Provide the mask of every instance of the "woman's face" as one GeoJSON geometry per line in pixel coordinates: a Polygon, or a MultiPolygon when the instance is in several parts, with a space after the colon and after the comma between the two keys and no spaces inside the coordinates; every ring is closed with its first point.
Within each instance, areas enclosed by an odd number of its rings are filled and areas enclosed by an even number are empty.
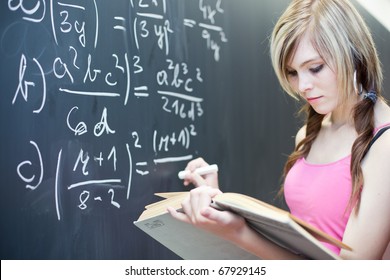
{"type": "Polygon", "coordinates": [[[341,98],[339,93],[336,73],[329,67],[314,48],[309,40],[309,36],[306,35],[301,38],[295,53],[286,70],[289,82],[295,92],[298,92],[312,107],[318,114],[327,114],[335,110],[339,106],[341,98]]]}

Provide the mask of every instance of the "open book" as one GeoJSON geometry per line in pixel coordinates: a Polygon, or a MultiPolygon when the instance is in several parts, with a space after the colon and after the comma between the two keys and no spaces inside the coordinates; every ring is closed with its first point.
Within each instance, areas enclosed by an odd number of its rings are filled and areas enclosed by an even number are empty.
{"type": "MultiPolygon", "coordinates": [[[[281,246],[286,248],[295,253],[311,259],[339,259],[339,256],[324,246],[322,242],[327,242],[342,248],[350,250],[348,246],[292,215],[288,212],[256,199],[242,194],[234,193],[223,193],[214,197],[212,206],[218,209],[231,211],[245,218],[248,224],[260,234],[281,246]]],[[[219,237],[186,223],[174,219],[166,210],[168,205],[180,211],[182,201],[188,193],[184,192],[155,194],[165,199],[146,206],[145,210],[134,224],[155,239],[179,256],[184,259],[259,259],[256,256],[219,237]]]]}

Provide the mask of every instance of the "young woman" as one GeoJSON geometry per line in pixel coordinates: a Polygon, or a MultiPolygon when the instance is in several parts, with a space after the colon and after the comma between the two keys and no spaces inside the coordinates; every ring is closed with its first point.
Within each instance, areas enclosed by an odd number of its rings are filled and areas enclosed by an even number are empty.
{"type": "MultiPolygon", "coordinates": [[[[271,56],[274,69],[283,89],[294,98],[305,100],[304,110],[307,114],[306,124],[297,132],[295,150],[289,157],[285,166],[284,196],[292,214],[340,240],[351,247],[352,251],[339,249],[329,244],[324,244],[344,259],[382,259],[390,240],[390,112],[390,108],[381,96],[382,74],[375,47],[369,31],[361,17],[348,0],[293,0],[277,23],[271,36],[271,56]]],[[[203,177],[191,172],[185,179],[185,185],[193,183],[196,187],[183,203],[184,214],[168,209],[173,217],[212,232],[265,259],[295,259],[300,257],[261,237],[252,231],[241,217],[227,211],[218,211],[209,206],[212,198],[219,193],[217,175],[211,174],[203,177]]],[[[191,171],[207,164],[202,158],[189,162],[187,169],[191,171]]]]}

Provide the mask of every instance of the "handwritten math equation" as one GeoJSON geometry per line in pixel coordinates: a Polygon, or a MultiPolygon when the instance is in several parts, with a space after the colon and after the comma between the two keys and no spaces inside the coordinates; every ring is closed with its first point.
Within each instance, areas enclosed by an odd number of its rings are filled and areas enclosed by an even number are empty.
{"type": "Polygon", "coordinates": [[[223,26],[224,8],[222,0],[193,0],[181,1],[159,0],[132,0],[110,1],[111,9],[107,9],[107,1],[99,0],[78,1],[74,0],[8,0],[8,12],[32,29],[44,25],[49,34],[54,55],[33,57],[22,50],[18,55],[18,72],[8,74],[17,76],[18,83],[14,85],[10,106],[22,108],[23,115],[33,118],[50,109],[52,98],[64,103],[66,114],[57,123],[58,130],[66,133],[69,142],[81,142],[76,151],[69,152],[64,145],[55,152],[56,162],[52,174],[48,174],[47,149],[39,143],[39,139],[25,139],[26,144],[35,156],[31,158],[20,158],[15,170],[26,189],[33,191],[39,188],[45,179],[54,177],[55,202],[58,221],[62,219],[61,195],[64,191],[77,192],[78,201],[73,202],[82,212],[92,204],[106,201],[111,207],[118,208],[130,198],[133,179],[147,178],[160,165],[194,159],[193,145],[201,135],[197,125],[205,113],[205,92],[200,90],[207,79],[201,66],[175,55],[182,41],[188,35],[199,44],[212,63],[217,63],[221,60],[222,50],[229,42],[223,26]],[[179,10],[187,1],[196,2],[196,12],[192,11],[190,17],[179,10]],[[64,184],[63,175],[65,164],[73,175],[64,184]],[[150,112],[140,112],[139,107],[150,108],[150,112]],[[90,104],[98,104],[91,113],[90,104]],[[112,141],[114,135],[124,140],[112,141]],[[132,120],[127,127],[122,124],[132,120]],[[33,174],[27,170],[39,170],[33,174]],[[96,189],[105,190],[96,193],[96,189]],[[170,121],[176,124],[169,126],[170,121]],[[154,118],[146,118],[152,114],[154,118]]]}

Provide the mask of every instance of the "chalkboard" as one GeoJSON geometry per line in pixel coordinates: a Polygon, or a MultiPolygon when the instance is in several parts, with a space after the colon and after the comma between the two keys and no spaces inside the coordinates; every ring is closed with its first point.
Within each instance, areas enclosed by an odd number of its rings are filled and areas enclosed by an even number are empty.
{"type": "MultiPolygon", "coordinates": [[[[1,181],[0,201],[1,213],[1,259],[177,259],[175,255],[144,234],[133,225],[146,204],[156,201],[155,192],[178,191],[186,190],[176,175],[189,160],[201,156],[211,163],[218,163],[220,170],[220,181],[223,190],[246,193],[271,202],[279,186],[282,166],[294,143],[292,138],[300,124],[293,117],[298,106],[282,92],[270,65],[268,39],[274,23],[289,1],[225,0],[113,0],[76,0],[1,1],[0,11],[1,159],[0,173],[1,181]]],[[[383,32],[387,44],[389,33],[383,32]]]]}

